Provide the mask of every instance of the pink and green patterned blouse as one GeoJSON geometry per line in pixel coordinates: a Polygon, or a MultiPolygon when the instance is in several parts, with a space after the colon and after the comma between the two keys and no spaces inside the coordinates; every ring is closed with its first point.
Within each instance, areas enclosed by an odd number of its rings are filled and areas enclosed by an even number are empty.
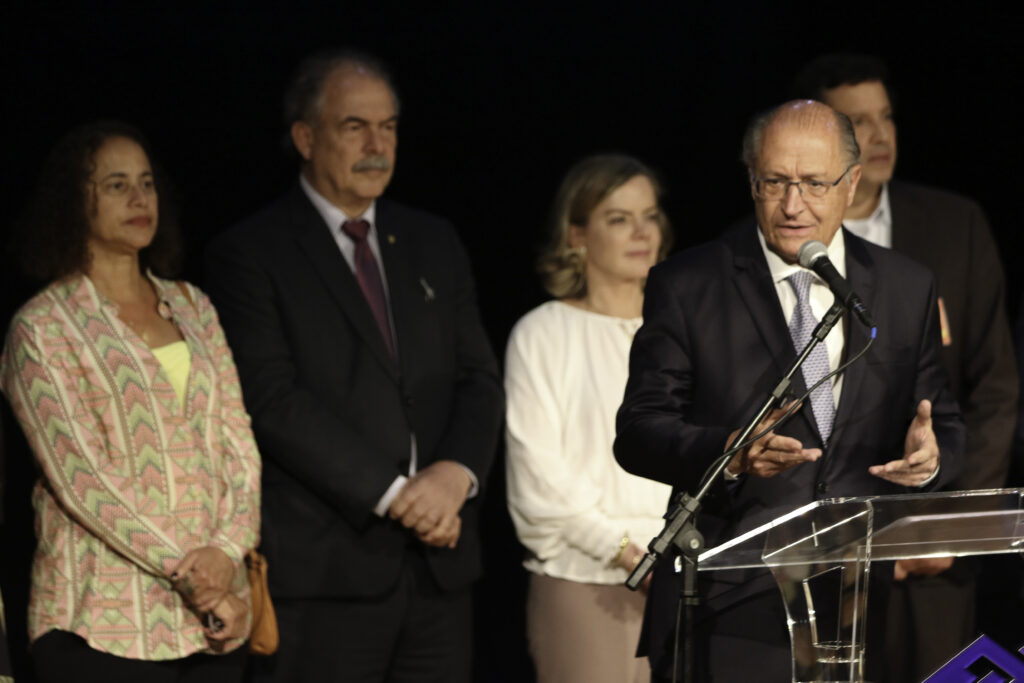
{"type": "MultiPolygon", "coordinates": [[[[183,409],[163,368],[140,337],[118,318],[116,305],[101,295],[87,276],[78,275],[53,283],[31,300],[14,316],[0,363],[2,389],[10,401],[44,474],[33,492],[38,543],[33,565],[29,615],[30,637],[33,641],[54,628],[81,635],[94,649],[129,658],[160,661],[213,650],[198,619],[172,587],[168,577],[189,550],[209,545],[223,549],[237,564],[233,592],[248,603],[244,554],[258,544],[260,461],[230,350],[210,299],[189,284],[190,302],[178,284],[149,276],[161,301],[160,312],[176,324],[192,354],[183,409]]],[[[239,640],[228,642],[225,651],[240,645],[239,640]]]]}

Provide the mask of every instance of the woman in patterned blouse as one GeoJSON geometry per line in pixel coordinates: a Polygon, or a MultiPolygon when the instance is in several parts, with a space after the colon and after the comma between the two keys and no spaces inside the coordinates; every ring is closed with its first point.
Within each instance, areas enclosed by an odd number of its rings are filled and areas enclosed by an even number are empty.
{"type": "Polygon", "coordinates": [[[40,681],[228,681],[241,679],[251,618],[244,555],[258,543],[260,463],[230,351],[209,298],[189,284],[167,280],[177,259],[175,222],[141,134],[124,124],[102,122],[75,129],[58,144],[48,160],[23,234],[23,263],[30,274],[51,282],[14,315],[0,364],[2,384],[43,473],[33,493],[38,544],[33,563],[29,623],[36,673],[40,681]]]}

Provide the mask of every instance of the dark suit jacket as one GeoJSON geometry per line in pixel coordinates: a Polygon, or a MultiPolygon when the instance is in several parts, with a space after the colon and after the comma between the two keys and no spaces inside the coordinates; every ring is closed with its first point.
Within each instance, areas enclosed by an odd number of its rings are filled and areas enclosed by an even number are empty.
{"type": "Polygon", "coordinates": [[[967,430],[966,461],[963,473],[951,486],[956,489],[995,488],[1005,486],[1019,390],[1012,340],[1006,315],[1003,270],[991,232],[980,207],[972,201],[954,194],[894,180],[889,186],[893,231],[893,247],[934,271],[951,338],[942,351],[952,390],[960,405],[967,430]]]}
{"type": "MultiPolygon", "coordinates": [[[[709,244],[681,253],[653,269],[645,287],[644,322],[632,346],[629,381],[617,421],[616,458],[629,472],[672,484],[678,490],[695,491],[702,473],[723,451],[728,434],[751,416],[796,355],[767,264],[752,223],[709,244]]],[[[834,428],[823,457],[768,479],[745,477],[733,484],[720,486],[706,503],[698,523],[709,548],[815,499],[909,491],[868,474],[868,466],[902,457],[906,430],[921,398],[933,402],[933,425],[940,448],[940,473],[926,491],[947,485],[960,471],[964,429],[941,366],[939,321],[932,275],[910,259],[845,233],[847,278],[873,315],[879,332],[868,354],[845,372],[834,428]]],[[[703,592],[712,612],[749,597],[757,591],[775,591],[765,571],[759,570],[736,576],[702,575],[703,592]]],[[[654,665],[670,640],[674,602],[662,586],[671,582],[671,573],[661,570],[655,577],[646,631],[654,665]]],[[[808,402],[780,431],[811,447],[822,447],[808,402]]],[[[846,354],[863,348],[869,332],[846,316],[846,354]]],[[[772,628],[755,618],[750,620],[753,628],[772,628]]],[[[795,391],[804,393],[802,377],[796,376],[795,391]]]]}
{"type": "MultiPolygon", "coordinates": [[[[386,200],[377,201],[376,220],[399,357],[397,365],[390,357],[367,302],[320,214],[297,185],[289,194],[217,239],[207,253],[206,284],[219,312],[238,366],[246,403],[264,462],[262,547],[269,560],[271,589],[276,598],[362,597],[386,594],[396,583],[405,553],[420,545],[402,526],[373,514],[373,508],[397,475],[408,472],[411,434],[416,436],[419,469],[445,458],[465,464],[483,484],[491,465],[504,406],[495,359],[480,323],[468,259],[449,222],[386,200]]],[[[428,563],[443,590],[461,588],[479,575],[478,499],[472,499],[462,508],[462,534],[455,550],[425,548],[428,563]]]]}
{"type": "MultiPolygon", "coordinates": [[[[951,489],[999,488],[1005,485],[1014,430],[1016,424],[1019,387],[1013,345],[1005,308],[1005,287],[1002,263],[984,213],[976,203],[959,195],[902,181],[892,181],[889,186],[893,249],[928,267],[936,278],[938,296],[942,301],[950,334],[949,344],[942,347],[942,356],[952,392],[959,404],[967,430],[964,467],[961,476],[949,485],[951,489]]],[[[734,224],[732,230],[748,225],[755,219],[750,215],[734,224]]]]}
{"type": "MultiPolygon", "coordinates": [[[[960,405],[966,426],[965,464],[962,475],[950,485],[951,489],[996,488],[1005,486],[1019,390],[1010,332],[1005,311],[1003,270],[993,239],[981,208],[972,201],[950,193],[894,180],[889,186],[893,248],[929,267],[935,274],[949,334],[942,351],[952,390],[960,405]]],[[[972,606],[980,558],[956,559],[952,568],[935,577],[919,578],[895,586],[887,617],[889,630],[909,634],[895,647],[887,648],[886,662],[893,680],[924,677],[975,637],[972,606]]]]}

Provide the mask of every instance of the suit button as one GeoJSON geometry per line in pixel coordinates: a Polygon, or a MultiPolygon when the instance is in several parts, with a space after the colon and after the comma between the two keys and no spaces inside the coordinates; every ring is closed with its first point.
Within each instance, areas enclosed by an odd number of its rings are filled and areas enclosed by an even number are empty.
{"type": "Polygon", "coordinates": [[[816,489],[818,493],[823,494],[827,493],[829,487],[827,483],[823,481],[819,481],[816,485],[816,489]]]}
{"type": "Polygon", "coordinates": [[[408,407],[412,407],[415,403],[415,399],[410,395],[404,395],[403,398],[404,404],[408,407]]]}

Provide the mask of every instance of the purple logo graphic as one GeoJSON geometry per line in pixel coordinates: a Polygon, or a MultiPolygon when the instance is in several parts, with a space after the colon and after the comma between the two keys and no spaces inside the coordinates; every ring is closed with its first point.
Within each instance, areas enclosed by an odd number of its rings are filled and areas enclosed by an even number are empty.
{"type": "MultiPolygon", "coordinates": [[[[1019,653],[1006,649],[987,636],[982,635],[940,669],[926,679],[923,683],[1024,683],[1024,660],[1019,653]]],[[[1024,647],[1019,652],[1024,655],[1024,647]]]]}

